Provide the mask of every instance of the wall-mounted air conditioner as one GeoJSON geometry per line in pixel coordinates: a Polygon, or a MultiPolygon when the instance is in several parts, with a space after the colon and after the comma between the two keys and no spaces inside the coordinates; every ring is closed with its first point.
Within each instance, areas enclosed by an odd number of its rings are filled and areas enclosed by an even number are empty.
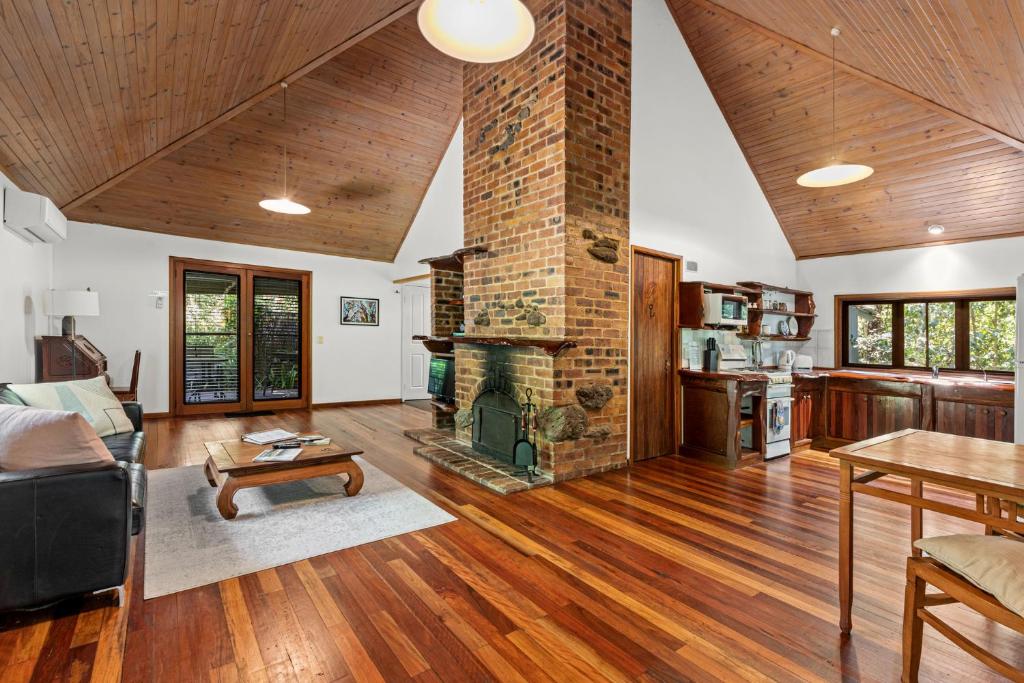
{"type": "Polygon", "coordinates": [[[8,186],[4,191],[3,223],[6,228],[26,241],[32,243],[56,243],[67,239],[67,219],[50,199],[41,195],[25,192],[8,186]]]}

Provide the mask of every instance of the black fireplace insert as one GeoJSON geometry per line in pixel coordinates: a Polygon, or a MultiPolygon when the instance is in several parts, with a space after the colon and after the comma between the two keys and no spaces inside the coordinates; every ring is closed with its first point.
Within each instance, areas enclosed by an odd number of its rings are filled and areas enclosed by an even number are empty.
{"type": "Polygon", "coordinates": [[[500,368],[494,368],[489,374],[487,380],[473,403],[473,424],[472,445],[475,450],[510,464],[514,462],[514,447],[517,441],[523,437],[523,409],[514,396],[514,388],[500,368]]]}

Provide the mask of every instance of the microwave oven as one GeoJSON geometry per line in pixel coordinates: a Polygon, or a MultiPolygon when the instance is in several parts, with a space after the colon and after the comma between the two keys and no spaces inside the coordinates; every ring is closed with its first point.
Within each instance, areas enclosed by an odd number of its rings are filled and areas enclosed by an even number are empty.
{"type": "Polygon", "coordinates": [[[703,321],[705,325],[739,327],[746,326],[748,321],[747,310],[748,304],[746,296],[722,293],[704,293],[704,316],[703,321]]]}

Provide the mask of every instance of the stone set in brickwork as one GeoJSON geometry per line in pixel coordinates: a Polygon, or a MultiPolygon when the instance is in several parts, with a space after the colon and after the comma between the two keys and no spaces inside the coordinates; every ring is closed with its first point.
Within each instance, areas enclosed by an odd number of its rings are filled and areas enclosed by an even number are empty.
{"type": "MultiPolygon", "coordinates": [[[[456,392],[459,409],[469,409],[488,368],[496,359],[510,369],[507,373],[521,394],[528,386],[545,417],[539,441],[539,465],[557,481],[623,466],[626,457],[628,266],[619,256],[620,246],[629,244],[630,25],[631,3],[627,0],[526,0],[538,23],[534,43],[519,57],[497,64],[467,64],[464,68],[464,246],[486,246],[489,252],[469,257],[464,264],[467,335],[572,339],[579,345],[552,359],[537,349],[498,350],[466,345],[456,346],[456,392]],[[585,402],[577,396],[577,388],[603,386],[585,402]]],[[[456,427],[458,440],[471,443],[471,425],[456,427]]]]}

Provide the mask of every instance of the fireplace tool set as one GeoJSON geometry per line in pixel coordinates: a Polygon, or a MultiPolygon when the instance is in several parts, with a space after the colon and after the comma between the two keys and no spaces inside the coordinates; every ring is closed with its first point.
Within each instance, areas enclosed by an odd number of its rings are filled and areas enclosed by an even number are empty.
{"type": "Polygon", "coordinates": [[[534,474],[536,474],[537,458],[536,435],[537,424],[534,415],[534,405],[532,401],[532,389],[526,388],[526,402],[522,407],[521,437],[515,443],[513,447],[513,465],[523,468],[528,479],[532,483],[534,474]],[[531,442],[531,431],[534,436],[531,442]]]}

